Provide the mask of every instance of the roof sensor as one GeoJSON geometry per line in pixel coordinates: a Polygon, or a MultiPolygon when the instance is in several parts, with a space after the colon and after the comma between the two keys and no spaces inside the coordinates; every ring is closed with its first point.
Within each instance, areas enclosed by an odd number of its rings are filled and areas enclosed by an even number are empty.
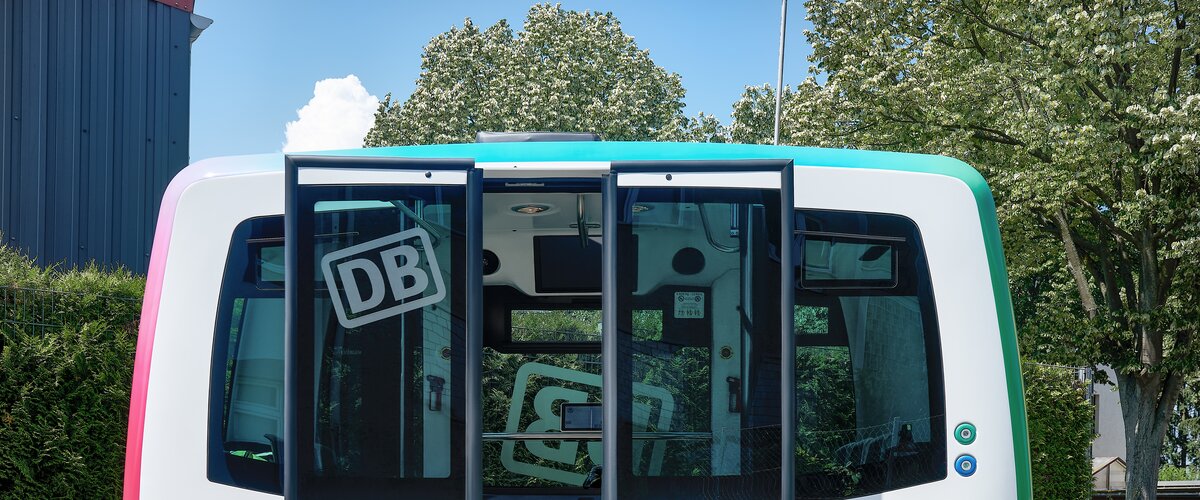
{"type": "Polygon", "coordinates": [[[588,142],[601,141],[600,135],[592,132],[478,132],[476,136],[476,143],[535,142],[577,142],[581,141],[588,142]]]}

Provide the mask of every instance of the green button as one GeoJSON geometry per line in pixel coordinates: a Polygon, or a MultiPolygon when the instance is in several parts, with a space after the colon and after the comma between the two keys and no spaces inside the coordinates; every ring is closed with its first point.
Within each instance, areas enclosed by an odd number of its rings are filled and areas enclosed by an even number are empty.
{"type": "Polygon", "coordinates": [[[957,426],[954,433],[955,438],[961,445],[970,445],[976,440],[976,429],[974,425],[969,423],[964,422],[957,426]]]}

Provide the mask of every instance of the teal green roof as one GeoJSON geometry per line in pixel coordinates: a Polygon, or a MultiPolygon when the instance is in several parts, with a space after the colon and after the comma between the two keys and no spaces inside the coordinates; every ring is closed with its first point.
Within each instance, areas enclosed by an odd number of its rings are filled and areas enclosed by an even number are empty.
{"type": "Polygon", "coordinates": [[[302,153],[335,156],[377,156],[419,158],[470,158],[477,162],[604,161],[763,159],[793,159],[797,166],[816,166],[881,169],[943,174],[983,184],[983,178],[970,166],[956,159],[942,156],[860,150],[741,144],[642,142],[600,142],[481,143],[403,146],[302,153]]]}

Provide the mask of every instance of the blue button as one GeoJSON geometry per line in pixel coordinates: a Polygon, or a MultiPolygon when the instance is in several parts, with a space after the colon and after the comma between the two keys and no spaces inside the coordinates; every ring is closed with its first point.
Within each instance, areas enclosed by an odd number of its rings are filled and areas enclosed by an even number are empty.
{"type": "Polygon", "coordinates": [[[955,462],[955,469],[962,477],[969,477],[975,473],[977,466],[976,459],[971,455],[961,455],[955,462]]]}

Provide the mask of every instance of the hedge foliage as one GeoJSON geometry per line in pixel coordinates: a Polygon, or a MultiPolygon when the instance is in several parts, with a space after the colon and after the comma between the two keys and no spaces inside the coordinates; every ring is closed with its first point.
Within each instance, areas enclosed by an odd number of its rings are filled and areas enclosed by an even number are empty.
{"type": "Polygon", "coordinates": [[[1024,363],[1023,374],[1032,464],[1033,497],[1040,500],[1076,500],[1090,498],[1092,483],[1089,447],[1094,437],[1094,415],[1092,405],[1086,400],[1084,385],[1077,380],[1071,370],[1024,363]]]}
{"type": "Polygon", "coordinates": [[[0,499],[73,498],[120,498],[129,394],[143,279],[123,270],[105,270],[95,266],[67,271],[40,268],[27,258],[0,245],[0,499]]]}

